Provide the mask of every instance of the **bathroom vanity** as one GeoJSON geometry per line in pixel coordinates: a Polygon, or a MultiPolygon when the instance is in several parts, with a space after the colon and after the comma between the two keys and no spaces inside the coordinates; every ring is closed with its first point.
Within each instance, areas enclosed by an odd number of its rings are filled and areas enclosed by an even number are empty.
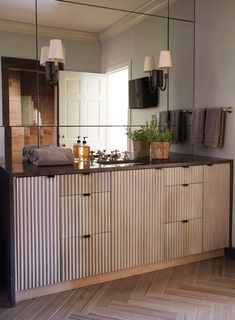
{"type": "Polygon", "coordinates": [[[224,255],[224,248],[230,246],[231,226],[233,161],[229,160],[187,155],[174,154],[168,160],[138,163],[101,165],[97,164],[81,168],[78,163],[73,166],[55,167],[37,167],[25,164],[12,165],[12,169],[0,168],[2,200],[1,222],[5,236],[3,242],[6,258],[5,273],[8,280],[8,287],[11,304],[29,298],[111,280],[160,269],[219,256],[224,255]]]}

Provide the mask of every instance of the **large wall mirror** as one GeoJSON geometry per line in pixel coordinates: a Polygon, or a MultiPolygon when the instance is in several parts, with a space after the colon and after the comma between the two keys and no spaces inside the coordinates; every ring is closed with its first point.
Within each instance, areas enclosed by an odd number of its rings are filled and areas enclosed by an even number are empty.
{"type": "MultiPolygon", "coordinates": [[[[57,143],[71,147],[77,136],[88,136],[88,141],[93,149],[119,149],[123,151],[130,147],[125,133],[127,126],[138,126],[151,119],[151,115],[165,110],[179,109],[192,110],[194,102],[194,19],[195,7],[194,0],[158,0],[154,1],[140,0],[80,0],[67,1],[43,0],[21,4],[15,0],[3,0],[1,4],[0,19],[0,44],[1,56],[35,60],[40,58],[41,48],[49,45],[50,38],[58,38],[62,40],[64,49],[64,70],[59,73],[59,86],[46,89],[43,85],[44,71],[35,64],[35,69],[38,76],[34,79],[37,95],[35,108],[29,93],[19,89],[20,97],[13,98],[13,103],[18,99],[18,107],[11,112],[17,118],[16,122],[6,122],[7,117],[4,104],[9,97],[9,88],[3,87],[3,103],[1,113],[5,119],[1,121],[0,136],[1,140],[0,157],[9,154],[8,149],[11,145],[10,155],[14,154],[12,148],[16,137],[23,136],[21,144],[35,143],[44,144],[57,143]],[[157,65],[160,51],[170,48],[174,65],[169,74],[169,86],[166,91],[159,92],[159,107],[128,110],[128,105],[123,108],[124,100],[128,98],[128,80],[147,76],[144,72],[144,56],[153,54],[157,65]],[[90,91],[81,91],[84,82],[90,91]],[[3,151],[6,138],[11,140],[3,151]],[[36,137],[31,136],[34,130],[36,137]],[[95,93],[99,94],[99,100],[95,93]]],[[[192,150],[190,144],[186,142],[182,145],[177,144],[174,149],[178,151],[190,153],[192,150]]],[[[14,156],[20,161],[21,151],[17,142],[19,150],[15,150],[14,156]]],[[[188,124],[190,127],[190,113],[188,113],[188,124]]]]}

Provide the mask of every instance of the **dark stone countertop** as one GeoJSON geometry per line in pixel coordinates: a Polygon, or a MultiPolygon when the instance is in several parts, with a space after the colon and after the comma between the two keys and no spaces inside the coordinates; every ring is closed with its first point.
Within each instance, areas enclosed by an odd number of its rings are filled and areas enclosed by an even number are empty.
{"type": "Polygon", "coordinates": [[[38,167],[32,164],[25,162],[16,163],[8,164],[2,164],[0,168],[5,171],[9,175],[13,177],[41,176],[57,175],[66,174],[75,174],[82,173],[80,174],[95,172],[113,171],[124,170],[133,170],[140,169],[159,168],[181,166],[201,165],[206,164],[227,163],[231,163],[234,161],[230,159],[225,159],[201,156],[186,154],[175,153],[171,153],[169,159],[163,160],[154,160],[150,163],[149,159],[143,160],[135,159],[128,163],[124,163],[120,160],[118,163],[100,164],[93,162],[94,163],[75,162],[74,165],[54,166],[44,166],[38,167]]]}

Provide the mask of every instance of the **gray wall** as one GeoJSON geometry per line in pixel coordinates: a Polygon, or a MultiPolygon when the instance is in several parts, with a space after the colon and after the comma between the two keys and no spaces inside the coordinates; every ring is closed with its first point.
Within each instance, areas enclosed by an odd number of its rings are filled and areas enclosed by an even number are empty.
{"type": "MultiPolygon", "coordinates": [[[[194,148],[197,154],[214,156],[224,158],[235,158],[235,145],[234,141],[235,137],[235,43],[233,35],[235,28],[235,0],[196,0],[196,67],[195,90],[195,108],[208,107],[230,106],[234,107],[233,113],[227,115],[227,124],[225,136],[225,143],[224,148],[220,149],[202,148],[194,148]]],[[[233,223],[233,246],[235,246],[235,223],[233,223]]],[[[233,198],[235,199],[235,192],[233,198]]]]}
{"type": "MultiPolygon", "coordinates": [[[[100,53],[101,55],[100,45],[99,41],[95,42],[91,41],[81,41],[71,40],[65,39],[67,40],[63,40],[63,45],[65,49],[65,69],[68,70],[82,71],[93,72],[101,72],[101,62],[100,53]]],[[[0,31],[0,56],[11,57],[23,58],[30,59],[35,59],[36,53],[36,43],[35,36],[26,34],[9,32],[0,31]]],[[[4,155],[4,129],[0,127],[0,160],[4,155]]],[[[39,39],[39,48],[42,46],[49,46],[49,38],[41,37],[39,39]]],[[[0,86],[0,126],[2,126],[2,86],[0,86]]],[[[0,66],[0,83],[2,82],[1,75],[1,63],[0,66]]]]}

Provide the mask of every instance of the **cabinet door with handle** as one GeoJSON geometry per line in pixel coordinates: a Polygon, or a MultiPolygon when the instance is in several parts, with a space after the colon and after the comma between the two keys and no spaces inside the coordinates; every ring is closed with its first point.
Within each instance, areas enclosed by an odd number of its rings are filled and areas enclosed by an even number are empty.
{"type": "Polygon", "coordinates": [[[203,224],[203,251],[206,251],[218,249],[226,247],[229,245],[229,224],[230,202],[230,164],[215,164],[211,166],[204,165],[204,201],[203,224]]]}
{"type": "Polygon", "coordinates": [[[61,232],[61,273],[62,281],[72,280],[99,274],[110,271],[110,192],[101,192],[99,193],[87,193],[60,197],[60,210],[61,232]]]}
{"type": "Polygon", "coordinates": [[[184,220],[181,221],[165,224],[164,235],[165,239],[164,248],[164,258],[168,260],[182,257],[195,254],[202,252],[202,218],[198,219],[184,220]]]}
{"type": "Polygon", "coordinates": [[[148,169],[146,170],[132,170],[113,172],[111,178],[111,228],[112,250],[112,270],[119,270],[139,266],[150,263],[156,262],[162,260],[163,254],[163,240],[162,242],[163,232],[162,228],[163,224],[162,211],[163,201],[163,170],[148,169]]]}

